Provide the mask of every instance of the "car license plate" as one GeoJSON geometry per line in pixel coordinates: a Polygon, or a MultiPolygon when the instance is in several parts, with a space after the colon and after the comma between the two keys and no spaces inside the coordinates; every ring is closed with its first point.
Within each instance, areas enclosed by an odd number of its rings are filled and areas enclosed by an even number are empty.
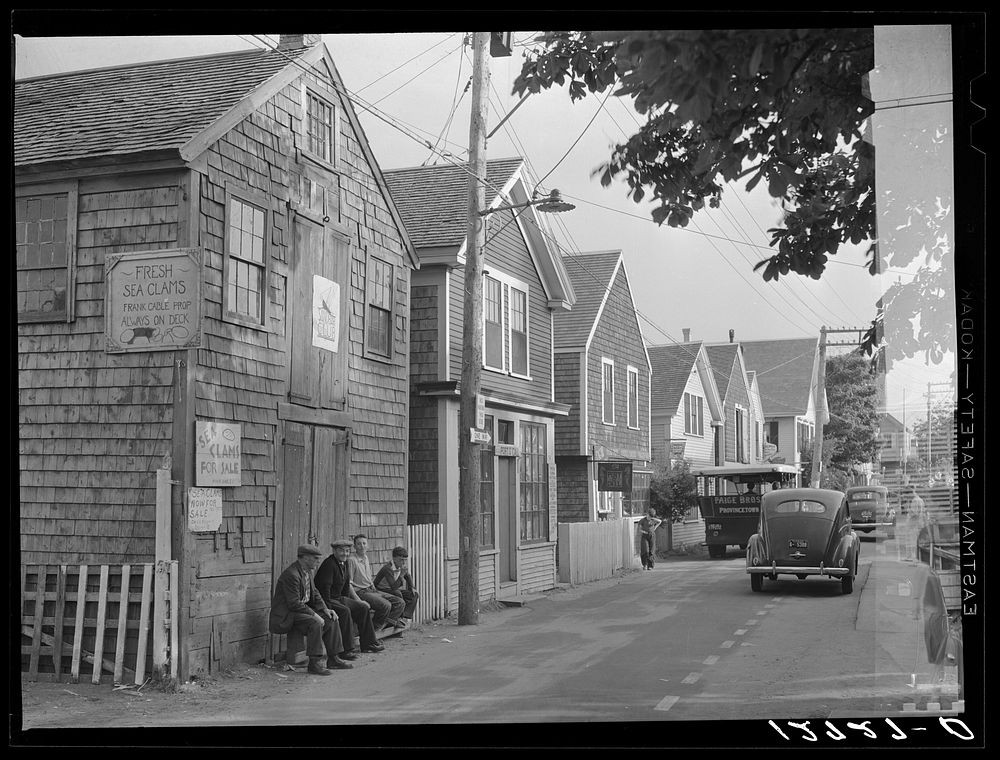
{"type": "Polygon", "coordinates": [[[721,531],[722,529],[722,524],[717,524],[712,523],[708,524],[707,529],[710,530],[721,531]]]}
{"type": "Polygon", "coordinates": [[[808,541],[801,539],[789,539],[789,548],[795,549],[800,548],[808,548],[808,541]]]}
{"type": "Polygon", "coordinates": [[[863,511],[865,512],[862,512],[861,516],[864,521],[870,521],[872,518],[872,512],[868,511],[863,511]]]}

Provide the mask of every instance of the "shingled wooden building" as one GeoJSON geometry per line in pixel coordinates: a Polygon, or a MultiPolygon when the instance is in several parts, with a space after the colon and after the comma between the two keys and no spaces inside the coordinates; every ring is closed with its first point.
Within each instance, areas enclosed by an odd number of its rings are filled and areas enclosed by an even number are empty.
{"type": "Polygon", "coordinates": [[[19,391],[21,563],[141,563],[153,558],[156,470],[169,460],[172,482],[171,552],[179,562],[179,677],[208,672],[232,661],[261,659],[268,651],[267,617],[273,580],[295,557],[296,545],[310,541],[326,550],[334,537],[365,531],[378,558],[405,541],[408,431],[409,281],[417,260],[326,46],[304,35],[283,35],[278,50],[254,50],[56,75],[16,82],[14,133],[19,391]]]}
{"type": "MultiPolygon", "coordinates": [[[[485,402],[484,429],[491,441],[482,447],[480,598],[504,598],[554,587],[556,579],[556,509],[555,421],[569,413],[569,406],[555,399],[553,363],[553,314],[571,308],[575,298],[571,283],[539,215],[532,206],[515,211],[500,207],[527,203],[531,192],[522,158],[487,161],[486,205],[496,211],[487,217],[482,326],[484,336],[481,393],[485,402]]],[[[412,524],[442,523],[446,549],[448,606],[455,609],[458,592],[458,436],[470,431],[459,431],[460,382],[463,357],[464,273],[469,172],[462,166],[447,165],[390,170],[385,175],[420,257],[421,267],[412,280],[411,441],[409,519],[412,524]]]]}

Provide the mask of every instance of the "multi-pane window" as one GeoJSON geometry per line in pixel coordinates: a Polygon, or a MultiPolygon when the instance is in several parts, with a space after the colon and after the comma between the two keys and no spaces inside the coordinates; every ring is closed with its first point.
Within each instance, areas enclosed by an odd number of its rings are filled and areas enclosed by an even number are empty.
{"type": "Polygon", "coordinates": [[[519,375],[528,376],[528,328],[527,295],[524,291],[511,287],[509,291],[510,305],[511,355],[511,373],[519,375]]]}
{"type": "Polygon", "coordinates": [[[703,414],[703,398],[689,393],[684,393],[684,405],[685,433],[693,435],[704,435],[703,414]]]}
{"type": "Polygon", "coordinates": [[[485,275],[483,292],[484,308],[484,362],[485,366],[493,369],[504,370],[503,311],[503,287],[501,281],[485,275]]]}
{"type": "Polygon", "coordinates": [[[20,321],[62,321],[68,319],[71,283],[72,246],[70,224],[70,193],[28,195],[18,197],[15,204],[15,231],[17,298],[17,313],[20,321]]]}
{"type": "Polygon", "coordinates": [[[546,445],[546,427],[541,424],[522,422],[520,426],[521,432],[521,449],[519,458],[520,470],[520,537],[522,541],[548,540],[548,475],[546,445]]]}
{"type": "Polygon", "coordinates": [[[368,286],[367,291],[368,307],[366,331],[366,348],[369,352],[385,357],[391,357],[391,333],[393,294],[393,265],[373,256],[369,259],[368,272],[368,286]]]}
{"type": "Polygon", "coordinates": [[[336,133],[335,124],[336,110],[334,106],[327,101],[311,92],[307,92],[306,97],[307,112],[306,117],[306,134],[308,151],[317,157],[330,164],[335,163],[335,141],[336,133]]]}
{"type": "Polygon", "coordinates": [[[736,407],[735,412],[735,433],[736,455],[736,461],[743,463],[747,462],[746,455],[746,415],[745,410],[736,407]]]}
{"type": "Polygon", "coordinates": [[[494,544],[495,514],[494,484],[495,480],[495,446],[493,434],[494,418],[490,415],[485,416],[485,430],[490,433],[492,441],[489,445],[482,446],[480,452],[481,465],[480,474],[480,522],[481,528],[480,543],[482,548],[492,548],[494,544]]]}
{"type": "Polygon", "coordinates": [[[604,424],[615,425],[614,395],[614,361],[602,358],[602,420],[604,424]]]}
{"type": "Polygon", "coordinates": [[[771,421],[768,426],[767,442],[777,447],[779,441],[778,437],[779,429],[779,425],[778,421],[771,421]]]}
{"type": "Polygon", "coordinates": [[[639,427],[638,400],[639,396],[639,378],[637,369],[631,366],[627,368],[627,424],[629,428],[636,429],[639,427]]]}
{"type": "Polygon", "coordinates": [[[240,198],[230,196],[228,204],[226,282],[226,311],[231,315],[256,325],[264,324],[265,284],[267,265],[266,241],[267,237],[267,216],[264,209],[240,198]]]}
{"type": "Polygon", "coordinates": [[[807,422],[797,421],[797,428],[798,448],[799,452],[808,451],[812,448],[813,434],[812,426],[807,422]]]}

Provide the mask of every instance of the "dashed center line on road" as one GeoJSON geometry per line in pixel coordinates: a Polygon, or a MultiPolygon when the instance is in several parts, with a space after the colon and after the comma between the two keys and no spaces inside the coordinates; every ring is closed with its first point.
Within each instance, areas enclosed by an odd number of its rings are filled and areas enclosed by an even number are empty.
{"type": "Polygon", "coordinates": [[[701,672],[692,672],[680,682],[687,684],[692,684],[698,681],[701,677],[701,672]]]}
{"type": "Polygon", "coordinates": [[[654,707],[655,710],[664,711],[668,711],[679,700],[679,696],[675,696],[667,695],[654,707]]]}
{"type": "Polygon", "coordinates": [[[763,611],[758,611],[756,614],[756,615],[761,616],[768,614],[769,613],[765,610],[763,611]]]}
{"type": "Polygon", "coordinates": [[[753,626],[758,624],[758,620],[754,619],[751,619],[747,621],[744,625],[750,626],[753,626]]]}
{"type": "Polygon", "coordinates": [[[704,665],[714,665],[719,659],[719,655],[709,655],[703,662],[704,665]]]}
{"type": "Polygon", "coordinates": [[[734,633],[733,635],[738,636],[742,636],[746,634],[748,630],[744,629],[737,629],[734,633]]]}
{"type": "Polygon", "coordinates": [[[720,648],[728,649],[729,648],[733,647],[735,643],[736,642],[732,640],[728,640],[723,642],[720,646],[720,648]]]}

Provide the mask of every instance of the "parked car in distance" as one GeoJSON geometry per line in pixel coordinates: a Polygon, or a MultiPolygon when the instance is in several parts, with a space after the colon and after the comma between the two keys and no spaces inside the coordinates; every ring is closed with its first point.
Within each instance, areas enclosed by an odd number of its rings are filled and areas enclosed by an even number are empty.
{"type": "Polygon", "coordinates": [[[852,527],[849,503],[844,492],[825,489],[800,488],[770,491],[762,496],[759,530],[749,538],[746,557],[746,572],[750,575],[751,589],[756,592],[762,591],[764,577],[775,580],[782,574],[791,574],[802,580],[812,574],[840,579],[842,594],[852,593],[859,562],[860,540],[852,527]]]}
{"type": "Polygon", "coordinates": [[[845,492],[848,500],[852,525],[856,531],[870,533],[877,529],[884,529],[888,538],[894,538],[896,519],[896,512],[888,499],[888,488],[881,486],[857,486],[848,488],[845,492]]]}

